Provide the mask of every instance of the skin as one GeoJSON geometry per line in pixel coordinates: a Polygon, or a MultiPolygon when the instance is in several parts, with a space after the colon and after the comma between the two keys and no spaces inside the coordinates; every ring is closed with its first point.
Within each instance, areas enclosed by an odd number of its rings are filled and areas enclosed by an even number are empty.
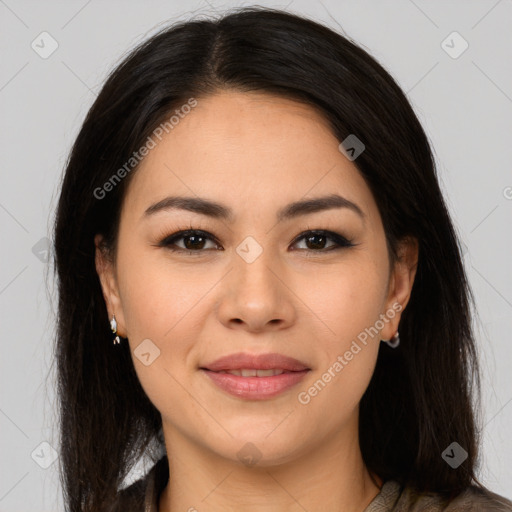
{"type": "Polygon", "coordinates": [[[96,236],[96,263],[110,317],[115,313],[120,335],[128,338],[135,369],[145,392],[161,413],[171,478],[158,503],[160,512],[237,510],[265,512],[362,511],[378,493],[383,480],[369,472],[362,460],[358,436],[358,405],[373,375],[381,339],[390,339],[398,328],[401,313],[397,313],[308,404],[299,403],[297,394],[311,387],[350,347],[353,340],[397,303],[404,309],[409,299],[417,263],[417,241],[405,239],[399,247],[400,261],[390,265],[382,223],[373,195],[355,166],[338,149],[339,142],[322,116],[309,106],[266,94],[223,91],[198,100],[198,105],[146,156],[128,188],[122,207],[117,251],[112,261],[99,249],[100,235],[96,236]],[[298,386],[267,400],[245,400],[226,394],[198,369],[217,358],[235,352],[262,353],[277,352],[303,361],[312,369],[298,386]],[[198,196],[219,202],[233,210],[234,219],[226,221],[175,208],[145,216],[144,211],[151,205],[170,195],[198,196]],[[360,206],[364,219],[348,208],[332,208],[277,222],[275,213],[290,202],[337,193],[360,206]],[[190,228],[205,230],[215,241],[175,240],[178,247],[199,247],[195,253],[174,252],[157,244],[168,235],[190,228]],[[330,230],[347,238],[356,245],[328,251],[334,240],[293,240],[308,229],[330,230]],[[236,247],[249,235],[264,249],[250,265],[236,253],[236,247]],[[147,367],[132,352],[147,338],[160,350],[160,355],[147,367]],[[243,465],[236,453],[249,442],[256,446],[262,458],[253,466],[243,465]]]}

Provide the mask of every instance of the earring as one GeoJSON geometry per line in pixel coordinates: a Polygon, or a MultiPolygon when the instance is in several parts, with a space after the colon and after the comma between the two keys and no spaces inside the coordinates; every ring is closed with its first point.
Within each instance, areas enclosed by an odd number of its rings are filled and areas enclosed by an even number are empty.
{"type": "MultiPolygon", "coordinates": [[[[113,333],[116,334],[117,334],[117,323],[115,317],[114,313],[110,322],[110,326],[113,333]]],[[[116,336],[113,342],[114,346],[116,344],[120,344],[120,337],[117,335],[116,336]]]]}
{"type": "Polygon", "coordinates": [[[397,331],[390,340],[381,340],[388,344],[391,348],[397,348],[400,343],[400,341],[399,332],[397,331]]]}

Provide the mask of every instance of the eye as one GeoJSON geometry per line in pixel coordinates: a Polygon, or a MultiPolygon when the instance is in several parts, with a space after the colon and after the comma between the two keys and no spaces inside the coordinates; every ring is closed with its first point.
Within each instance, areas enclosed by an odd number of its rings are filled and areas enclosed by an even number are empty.
{"type": "MultiPolygon", "coordinates": [[[[185,251],[189,253],[200,253],[208,249],[219,249],[220,246],[215,237],[204,231],[191,229],[177,232],[164,238],[158,245],[166,248],[172,251],[185,251]],[[207,247],[208,243],[212,243],[211,247],[207,247]],[[182,240],[182,245],[179,244],[182,240]]],[[[325,252],[337,249],[352,247],[355,245],[349,240],[337,233],[325,230],[309,230],[302,233],[294,240],[292,245],[296,245],[300,242],[306,244],[306,247],[300,247],[297,249],[313,252],[325,252]],[[329,240],[331,241],[331,245],[326,245],[329,240]]]]}
{"type": "Polygon", "coordinates": [[[294,245],[303,240],[306,245],[306,248],[298,248],[301,250],[308,250],[314,252],[324,252],[332,250],[355,246],[352,242],[341,235],[327,230],[310,230],[301,234],[294,241],[294,245]],[[325,247],[328,240],[335,242],[332,245],[325,247]]]}
{"type": "Polygon", "coordinates": [[[180,231],[165,238],[158,244],[173,251],[202,252],[207,242],[213,242],[213,249],[219,248],[213,237],[207,233],[201,230],[191,230],[180,231]],[[183,240],[183,246],[179,246],[176,242],[180,241],[183,240]]]}

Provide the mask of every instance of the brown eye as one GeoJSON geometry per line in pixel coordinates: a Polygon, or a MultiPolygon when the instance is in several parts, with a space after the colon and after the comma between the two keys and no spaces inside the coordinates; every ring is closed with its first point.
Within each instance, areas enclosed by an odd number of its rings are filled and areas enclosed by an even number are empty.
{"type": "Polygon", "coordinates": [[[186,231],[181,231],[167,237],[158,244],[160,245],[174,251],[179,251],[202,252],[208,242],[212,242],[213,247],[206,247],[206,249],[219,248],[212,236],[205,232],[197,230],[188,230],[186,231]],[[183,240],[183,246],[179,246],[177,242],[183,240]]]}
{"type": "Polygon", "coordinates": [[[309,249],[324,249],[329,237],[319,234],[311,234],[313,235],[309,235],[304,238],[305,242],[308,246],[309,249]]]}
{"type": "Polygon", "coordinates": [[[203,249],[206,242],[206,238],[200,235],[187,235],[182,237],[181,238],[185,241],[184,244],[186,249],[190,250],[199,249],[203,249]]]}
{"type": "Polygon", "coordinates": [[[347,247],[351,247],[355,245],[344,237],[336,233],[323,230],[314,230],[302,234],[295,240],[294,245],[303,240],[307,247],[299,249],[301,250],[308,250],[316,252],[324,252],[331,250],[347,247]],[[330,239],[334,243],[332,243],[326,247],[326,245],[330,239]]]}

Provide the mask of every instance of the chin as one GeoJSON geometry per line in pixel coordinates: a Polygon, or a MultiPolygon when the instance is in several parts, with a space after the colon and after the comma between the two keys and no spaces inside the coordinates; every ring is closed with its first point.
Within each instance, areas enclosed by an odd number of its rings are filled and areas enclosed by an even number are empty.
{"type": "Polygon", "coordinates": [[[297,440],[283,432],[278,435],[275,431],[269,436],[267,432],[263,433],[261,432],[246,432],[238,436],[233,432],[233,438],[221,446],[211,446],[211,449],[223,457],[234,462],[238,462],[247,467],[269,467],[278,466],[293,461],[299,456],[299,452],[298,448],[299,444],[297,440]]]}

